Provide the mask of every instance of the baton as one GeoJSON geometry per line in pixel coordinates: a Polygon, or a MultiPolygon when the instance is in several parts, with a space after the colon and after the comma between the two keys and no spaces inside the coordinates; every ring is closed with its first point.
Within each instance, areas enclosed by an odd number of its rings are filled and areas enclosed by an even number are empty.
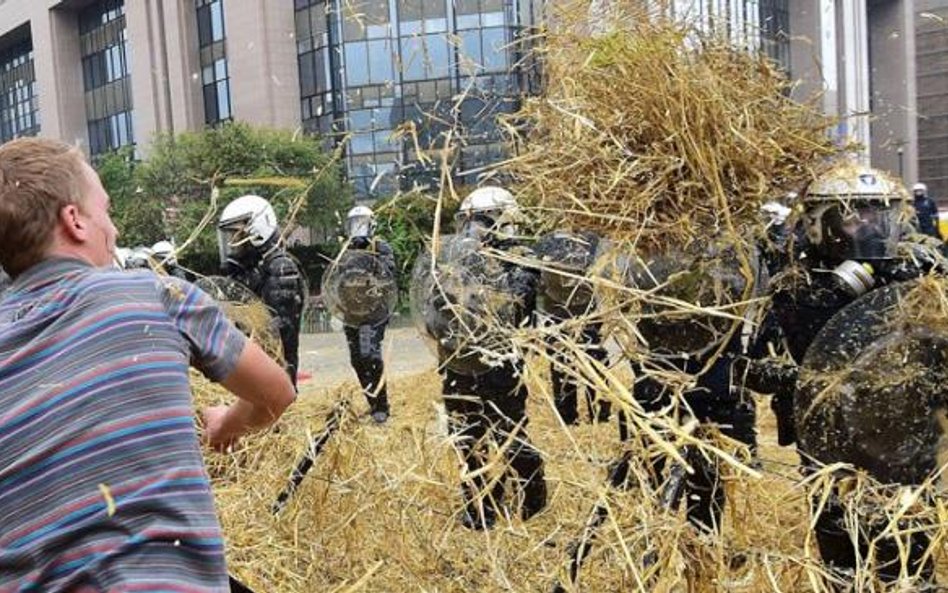
{"type": "Polygon", "coordinates": [[[348,410],[348,402],[344,400],[334,406],[327,418],[326,425],[322,431],[314,437],[306,451],[293,469],[287,484],[278,496],[271,508],[272,514],[277,514],[282,511],[303,480],[314,464],[325,445],[339,428],[343,417],[348,410]]]}

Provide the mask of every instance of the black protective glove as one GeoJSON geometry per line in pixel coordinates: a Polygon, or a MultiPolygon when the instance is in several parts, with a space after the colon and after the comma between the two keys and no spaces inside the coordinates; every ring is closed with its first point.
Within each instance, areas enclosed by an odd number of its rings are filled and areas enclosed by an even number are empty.
{"type": "Polygon", "coordinates": [[[778,432],[778,443],[782,446],[789,446],[797,441],[794,420],[794,395],[796,388],[798,369],[795,365],[772,359],[759,360],[740,357],[734,362],[734,368],[744,379],[744,386],[758,393],[771,395],[770,407],[776,416],[778,432]]]}

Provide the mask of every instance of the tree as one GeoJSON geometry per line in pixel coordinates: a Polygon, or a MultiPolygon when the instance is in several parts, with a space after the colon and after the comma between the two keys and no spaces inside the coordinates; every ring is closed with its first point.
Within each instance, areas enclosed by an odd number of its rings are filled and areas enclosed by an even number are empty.
{"type": "Polygon", "coordinates": [[[312,227],[327,236],[336,228],[340,212],[344,212],[352,202],[352,191],[343,179],[340,163],[318,138],[277,130],[255,128],[245,123],[229,123],[215,128],[157,137],[146,160],[135,162],[126,151],[103,157],[97,164],[103,183],[113,199],[113,216],[126,245],[148,244],[172,236],[180,244],[193,236],[193,242],[183,254],[186,260],[198,262],[199,272],[216,260],[215,224],[218,211],[233,198],[250,193],[261,195],[272,202],[285,228],[292,224],[312,227]],[[211,195],[215,186],[219,191],[217,211],[212,210],[211,195]],[[210,214],[212,223],[199,230],[200,222],[210,214]],[[288,218],[297,205],[298,211],[293,221],[288,218]]]}

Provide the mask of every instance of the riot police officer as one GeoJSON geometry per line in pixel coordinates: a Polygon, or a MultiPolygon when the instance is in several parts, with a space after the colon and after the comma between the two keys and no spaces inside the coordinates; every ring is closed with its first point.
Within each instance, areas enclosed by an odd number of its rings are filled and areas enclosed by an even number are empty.
{"type": "Polygon", "coordinates": [[[538,271],[506,258],[533,256],[516,238],[518,206],[510,192],[500,187],[480,187],[462,201],[456,220],[459,234],[451,241],[443,237],[439,256],[443,265],[435,273],[439,281],[418,281],[419,273],[432,269],[430,260],[419,259],[413,289],[422,295],[412,304],[423,303],[424,332],[437,340],[444,403],[449,416],[449,426],[471,479],[461,485],[466,507],[461,517],[462,525],[471,529],[491,529],[501,508],[504,480],[498,480],[492,489],[484,467],[489,448],[487,437],[504,447],[508,465],[506,475],[516,480],[520,496],[520,517],[526,521],[545,507],[548,498],[542,458],[525,433],[527,389],[523,381],[524,363],[509,334],[532,322],[537,297],[538,271]],[[462,277],[456,282],[449,276],[455,272],[462,277]]]}
{"type": "MultiPolygon", "coordinates": [[[[646,341],[647,357],[631,362],[635,381],[632,394],[646,412],[655,413],[674,408],[681,417],[685,411],[700,423],[701,431],[714,426],[722,433],[746,445],[752,453],[756,451],[756,407],[751,394],[746,390],[735,362],[747,352],[758,348],[758,336],[744,336],[742,331],[755,310],[747,305],[743,311],[744,322],[696,313],[687,314],[658,303],[645,305],[646,314],[635,324],[639,333],[646,341]],[[657,377],[664,372],[687,378],[693,386],[683,390],[680,397],[685,406],[672,406],[676,393],[669,383],[657,377]]],[[[646,261],[639,259],[632,264],[633,283],[636,287],[687,302],[709,303],[719,306],[735,305],[756,295],[766,275],[765,266],[753,246],[741,257],[741,247],[722,237],[712,237],[686,248],[653,255],[646,261]],[[741,268],[747,264],[751,266],[750,274],[741,268]]],[[[717,461],[695,454],[691,461],[695,471],[685,479],[683,491],[688,519],[694,526],[706,531],[718,531],[725,498],[717,461]]],[[[651,476],[656,487],[663,481],[666,470],[664,457],[653,459],[651,476]]],[[[623,418],[620,414],[620,435],[624,433],[623,418]]]]}
{"type": "Polygon", "coordinates": [[[938,227],[939,218],[937,204],[928,196],[927,185],[921,182],[913,184],[913,204],[918,225],[918,229],[920,233],[936,238],[941,239],[938,227]]]}
{"type": "Polygon", "coordinates": [[[163,240],[154,244],[151,248],[152,257],[156,262],[168,275],[182,279],[189,280],[188,276],[184,269],[178,263],[175,246],[173,241],[163,240]]]}
{"type": "MultiPolygon", "coordinates": [[[[541,319],[559,330],[548,339],[551,358],[550,373],[555,407],[562,421],[568,425],[578,424],[580,416],[579,394],[582,382],[571,373],[569,367],[572,356],[561,348],[564,336],[573,341],[592,359],[601,363],[607,360],[607,352],[602,345],[601,322],[582,319],[593,313],[594,303],[591,284],[583,278],[589,271],[598,253],[600,242],[598,235],[589,231],[573,232],[555,231],[539,239],[535,247],[541,266],[539,310],[541,319]]],[[[591,421],[608,422],[612,405],[607,399],[598,399],[591,388],[586,390],[585,400],[591,421]]]]}
{"type": "MultiPolygon", "coordinates": [[[[350,353],[350,359],[370,408],[371,416],[376,423],[384,423],[388,419],[390,412],[386,383],[384,377],[384,368],[382,344],[389,319],[387,309],[379,320],[371,318],[362,323],[354,324],[344,321],[344,329],[350,353]]],[[[393,251],[387,242],[375,235],[375,224],[374,213],[369,207],[361,205],[353,207],[348,213],[346,220],[346,232],[349,240],[347,248],[350,252],[359,251],[370,255],[377,260],[381,267],[379,275],[394,283],[395,270],[396,266],[393,251]]]]}
{"type": "Polygon", "coordinates": [[[287,372],[295,387],[297,381],[299,336],[307,289],[305,278],[297,261],[287,253],[280,236],[276,214],[271,204],[264,198],[254,195],[245,195],[230,202],[222,211],[218,226],[218,243],[223,274],[245,285],[253,291],[271,311],[280,335],[287,372]]]}
{"type": "MultiPolygon", "coordinates": [[[[803,199],[803,241],[788,271],[774,280],[773,309],[785,336],[789,352],[798,365],[805,363],[816,338],[827,341],[821,330],[833,324],[854,301],[889,292],[885,287],[897,288],[901,282],[921,276],[938,263],[937,255],[917,250],[911,258],[900,256],[900,222],[906,217],[904,188],[881,172],[852,163],[844,163],[811,183],[803,199]]],[[[854,538],[847,525],[845,506],[835,490],[827,501],[814,501],[816,536],[823,561],[849,579],[860,558],[866,555],[870,540],[882,531],[868,519],[858,526],[859,536],[854,538]]],[[[820,463],[854,462],[844,450],[819,445],[828,432],[837,431],[828,422],[810,423],[814,404],[808,385],[815,385],[814,380],[797,381],[795,373],[786,373],[787,381],[795,383],[796,402],[793,407],[798,444],[805,469],[820,463]]],[[[888,536],[877,541],[876,560],[877,575],[889,581],[899,578],[899,546],[888,536]]],[[[873,313],[846,320],[844,331],[836,327],[830,340],[851,339],[850,351],[881,317],[873,313]]],[[[931,574],[930,560],[922,559],[929,540],[922,529],[910,536],[908,566],[911,573],[931,574]]],[[[867,469],[885,483],[900,482],[900,478],[873,468],[896,465],[877,459],[867,469]]],[[[857,410],[841,408],[832,413],[834,420],[845,424],[857,410]]],[[[898,432],[894,418],[877,429],[876,441],[890,431],[898,432]]],[[[853,443],[856,448],[865,448],[872,443],[853,443]]],[[[827,355],[818,353],[814,361],[825,359],[827,355]]],[[[887,399],[898,395],[886,390],[887,399]]]]}
{"type": "Polygon", "coordinates": [[[137,246],[129,250],[125,258],[124,267],[127,270],[152,270],[152,252],[150,247],[142,246],[137,246]]]}

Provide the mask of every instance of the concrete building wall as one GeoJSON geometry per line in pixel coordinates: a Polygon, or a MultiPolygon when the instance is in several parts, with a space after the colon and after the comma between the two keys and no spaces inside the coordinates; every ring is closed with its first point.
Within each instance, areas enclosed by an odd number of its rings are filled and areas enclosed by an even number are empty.
{"type": "MultiPolygon", "coordinates": [[[[205,123],[194,0],[125,0],[135,140],[139,154],[145,154],[155,134],[200,129],[205,123]]],[[[300,127],[300,103],[293,1],[242,0],[225,4],[225,13],[232,100],[235,118],[255,124],[293,129],[300,127]]],[[[77,14],[80,9],[91,3],[87,0],[8,0],[0,5],[0,47],[4,35],[25,24],[29,25],[33,44],[41,123],[40,134],[88,146],[88,135],[77,14]]]]}
{"type": "Polygon", "coordinates": [[[914,55],[915,45],[913,3],[906,2],[874,1],[869,5],[871,72],[871,111],[873,115],[870,147],[873,165],[901,175],[905,183],[910,184],[917,178],[917,131],[915,97],[916,80],[914,55]]]}
{"type": "Polygon", "coordinates": [[[198,39],[193,0],[159,0],[163,7],[167,16],[164,28],[167,50],[167,73],[169,84],[171,107],[171,119],[168,131],[176,133],[185,130],[200,128],[204,120],[198,48],[198,39]]]}
{"type": "Polygon", "coordinates": [[[231,95],[235,118],[259,125],[292,129],[300,127],[300,92],[295,34],[294,8],[292,2],[274,2],[270,0],[241,0],[240,9],[230,3],[225,10],[228,59],[231,77],[231,95]]]}
{"type": "Polygon", "coordinates": [[[918,110],[917,119],[919,142],[917,180],[928,184],[929,194],[943,205],[948,205],[948,0],[918,0],[915,31],[916,45],[917,106],[918,110]]]}

